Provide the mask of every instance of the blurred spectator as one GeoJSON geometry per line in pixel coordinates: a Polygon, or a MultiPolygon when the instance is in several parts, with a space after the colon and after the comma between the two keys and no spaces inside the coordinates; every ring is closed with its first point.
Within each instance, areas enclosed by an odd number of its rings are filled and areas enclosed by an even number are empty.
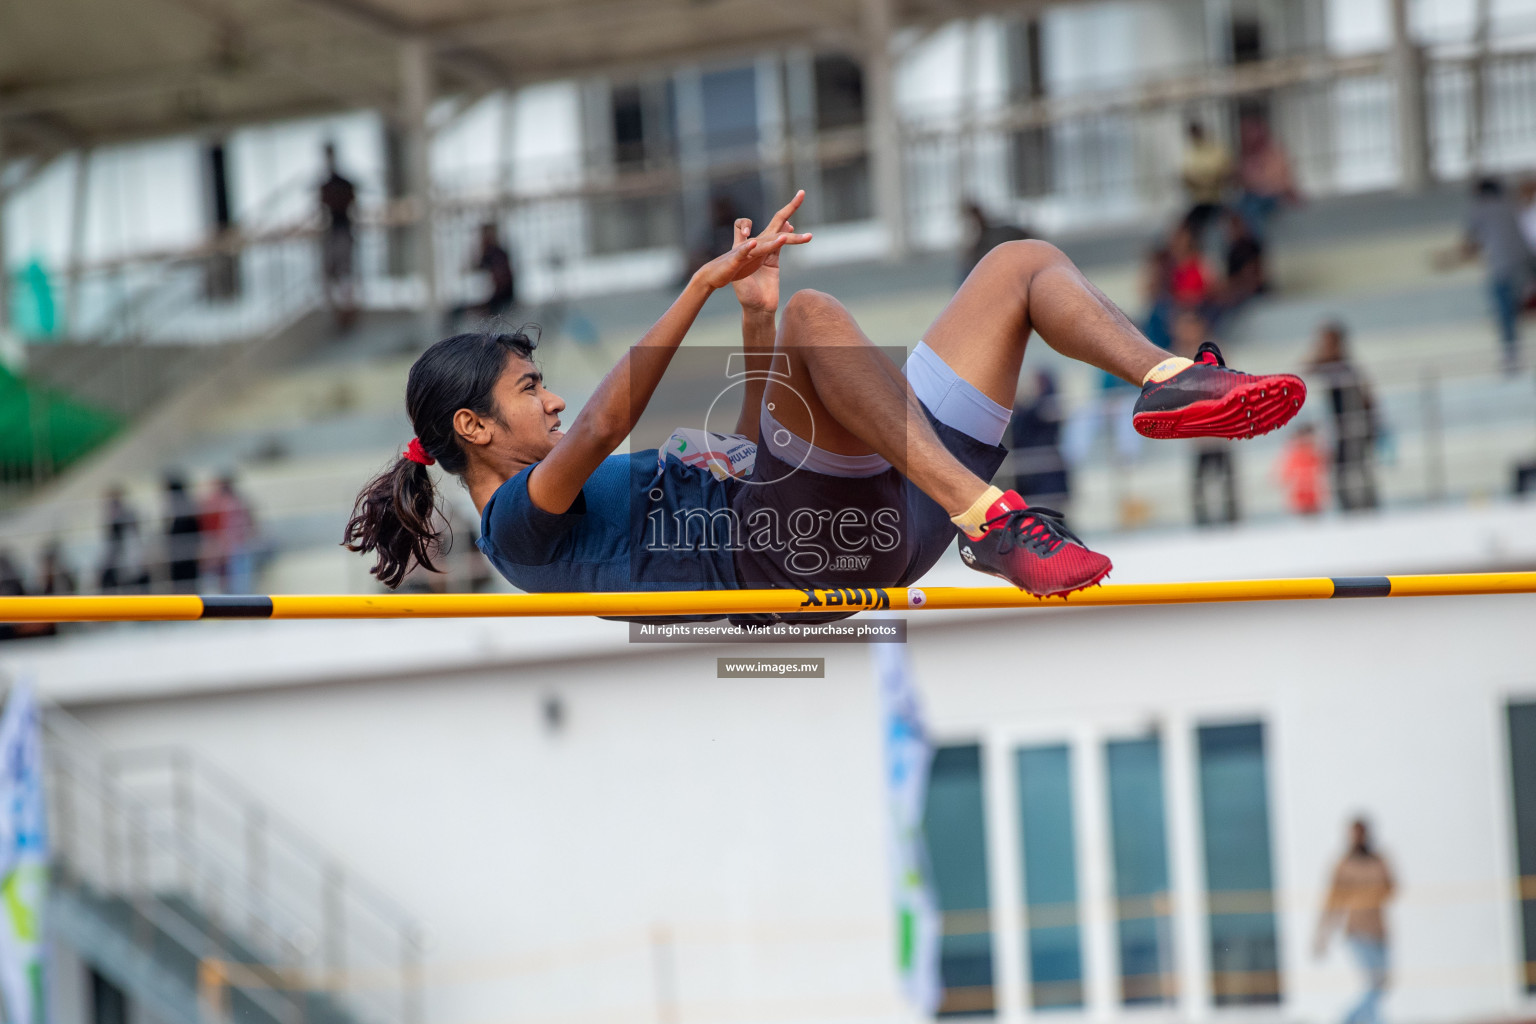
{"type": "MultiPolygon", "coordinates": [[[[1206,278],[1198,254],[1189,255],[1189,231],[1182,225],[1174,231],[1171,246],[1150,248],[1145,255],[1141,276],[1141,287],[1147,309],[1142,328],[1145,335],[1159,347],[1170,348],[1172,344],[1172,324],[1179,308],[1179,299],[1174,287],[1176,272],[1187,296],[1197,304],[1203,303],[1206,278]],[[1185,255],[1182,268],[1175,258],[1175,251],[1185,255]]],[[[1067,420],[1061,440],[1061,449],[1067,466],[1080,466],[1086,462],[1103,424],[1107,424],[1112,433],[1116,457],[1123,463],[1133,462],[1139,453],[1141,437],[1134,429],[1130,412],[1140,391],[1112,374],[1104,372],[1099,375],[1099,394],[1075,409],[1067,420]]]]}
{"type": "MultiPolygon", "coordinates": [[[[52,540],[45,545],[40,554],[38,594],[42,596],[58,596],[74,594],[78,589],[76,577],[65,561],[60,541],[52,540]]],[[[36,623],[36,635],[56,635],[59,627],[57,623],[36,623]]]]}
{"type": "Polygon", "coordinates": [[[222,594],[245,594],[253,592],[254,522],[248,504],[236,489],[234,475],[226,474],[218,479],[201,504],[199,512],[199,523],[202,540],[202,572],[204,576],[213,578],[222,594]]]}
{"type": "Polygon", "coordinates": [[[324,293],[341,329],[349,328],[357,316],[354,270],[355,240],[353,226],[356,198],[356,189],[352,182],[339,172],[334,144],[326,143],[324,153],[327,176],[318,189],[318,198],[324,220],[322,239],[322,260],[324,293]]]}
{"type": "Polygon", "coordinates": [[[107,491],[104,524],[104,549],[99,576],[99,588],[105,593],[144,589],[150,580],[143,555],[143,543],[138,516],[126,500],[125,493],[121,487],[114,486],[107,491]]]}
{"type": "Polygon", "coordinates": [[[1254,237],[1261,243],[1267,240],[1270,223],[1282,203],[1296,204],[1300,198],[1295,186],[1289,158],[1265,119],[1255,114],[1243,117],[1240,127],[1238,171],[1239,193],[1236,208],[1254,237]]]}
{"type": "Polygon", "coordinates": [[[1169,293],[1176,306],[1186,309],[1203,310],[1211,298],[1213,292],[1211,275],[1204,262],[1197,240],[1196,232],[1187,224],[1181,224],[1171,232],[1168,246],[1169,274],[1168,281],[1169,293]]]}
{"type": "MultiPolygon", "coordinates": [[[[19,597],[27,594],[20,568],[10,551],[6,549],[0,549],[0,597],[19,597]]],[[[29,635],[29,624],[0,622],[0,641],[16,639],[29,635]]]]}
{"type": "Polygon", "coordinates": [[[459,319],[467,315],[483,318],[500,317],[509,311],[516,301],[514,272],[509,252],[499,241],[497,225],[493,222],[486,222],[480,226],[479,251],[470,268],[487,274],[491,288],[489,295],[480,304],[457,306],[450,312],[447,326],[450,334],[459,319]]]}
{"type": "Polygon", "coordinates": [[[1187,127],[1187,142],[1181,165],[1181,179],[1190,204],[1184,222],[1191,230],[1196,247],[1202,247],[1207,227],[1222,209],[1228,186],[1233,176],[1233,161],[1228,149],[1217,140],[1208,136],[1204,124],[1191,119],[1187,127]]]}
{"type": "Polygon", "coordinates": [[[1163,349],[1170,349],[1172,345],[1172,318],[1174,311],[1171,277],[1172,273],[1172,258],[1166,246],[1154,246],[1146,252],[1142,264],[1140,280],[1141,293],[1147,310],[1142,325],[1142,331],[1154,344],[1163,349]]]}
{"type": "Polygon", "coordinates": [[[1334,320],[1320,327],[1310,369],[1322,378],[1329,392],[1335,439],[1334,474],[1339,506],[1346,511],[1374,509],[1378,502],[1375,482],[1374,449],[1378,433],[1378,423],[1372,393],[1363,375],[1348,357],[1346,328],[1334,320]]]}
{"type": "Polygon", "coordinates": [[[1263,244],[1251,229],[1247,220],[1235,212],[1230,212],[1225,217],[1226,239],[1226,279],[1223,299],[1225,307],[1232,309],[1268,288],[1263,244]]]}
{"type": "MultiPolygon", "coordinates": [[[[30,593],[19,565],[12,553],[6,549],[0,549],[0,597],[25,597],[30,593]]],[[[0,623],[0,640],[17,639],[53,635],[58,630],[54,623],[0,623]]]]}
{"type": "Polygon", "coordinates": [[[201,532],[198,511],[186,488],[185,482],[179,474],[171,473],[165,477],[164,486],[165,552],[170,590],[177,593],[195,593],[198,587],[201,532]]]}
{"type": "Polygon", "coordinates": [[[1528,178],[1521,184],[1519,200],[1519,215],[1521,231],[1527,247],[1532,253],[1536,253],[1536,178],[1528,178]]]}
{"type": "Polygon", "coordinates": [[[1311,424],[1303,424],[1298,427],[1284,449],[1276,468],[1276,474],[1285,490],[1288,505],[1292,512],[1304,515],[1315,515],[1321,512],[1326,491],[1327,455],[1318,441],[1316,428],[1311,424]]]}
{"type": "Polygon", "coordinates": [[[1060,446],[1068,466],[1081,466],[1087,461],[1103,426],[1111,431],[1115,458],[1122,464],[1133,462],[1139,456],[1142,438],[1133,425],[1133,407],[1141,391],[1108,372],[1099,374],[1099,390],[1074,410],[1065,424],[1060,446]]]}
{"type": "Polygon", "coordinates": [[[1536,493],[1536,459],[1528,459],[1515,464],[1513,468],[1513,493],[1517,496],[1536,493]]]}
{"type": "MultiPolygon", "coordinates": [[[[1197,525],[1210,525],[1218,523],[1234,523],[1239,519],[1236,475],[1230,440],[1207,439],[1197,442],[1192,495],[1194,517],[1197,525]],[[1213,511],[1209,502],[1213,484],[1219,497],[1219,506],[1213,511]]],[[[1209,330],[1205,319],[1194,310],[1184,309],[1177,314],[1174,321],[1174,354],[1194,359],[1209,330]]]]}
{"type": "Polygon", "coordinates": [[[717,193],[710,199],[710,221],[707,233],[691,251],[684,280],[704,264],[731,249],[735,243],[735,221],[744,215],[732,197],[723,193],[717,193]]]}
{"type": "Polygon", "coordinates": [[[1385,861],[1373,848],[1368,822],[1357,817],[1350,825],[1349,848],[1335,869],[1316,935],[1315,952],[1319,958],[1324,955],[1333,932],[1342,925],[1344,937],[1366,977],[1366,993],[1345,1019],[1348,1024],[1379,1024],[1380,1004],[1388,981],[1388,943],[1383,910],[1394,894],[1395,882],[1385,861]]]}
{"type": "Polygon", "coordinates": [[[1477,183],[1472,207],[1467,224],[1464,251],[1468,256],[1480,254],[1486,268],[1489,291],[1494,305],[1506,372],[1515,372],[1519,366],[1519,340],[1518,319],[1531,274],[1532,252],[1527,244],[1515,205],[1507,196],[1501,182],[1494,178],[1483,178],[1477,183]]]}
{"type": "Polygon", "coordinates": [[[1034,236],[1029,229],[990,218],[982,206],[974,200],[968,200],[963,207],[963,217],[966,228],[966,241],[959,269],[959,280],[963,281],[986,254],[998,245],[1008,241],[1021,240],[1034,236]]]}
{"type": "Polygon", "coordinates": [[[1013,489],[1031,503],[1062,509],[1070,500],[1070,483],[1068,469],[1059,447],[1062,413],[1055,378],[1048,370],[1039,370],[1035,376],[1035,393],[1031,402],[1015,407],[1011,423],[1011,436],[1015,475],[1013,489]]]}
{"type": "Polygon", "coordinates": [[[39,561],[40,595],[49,596],[75,594],[78,590],[78,583],[75,575],[68,565],[64,557],[61,543],[54,539],[45,545],[41,552],[39,561]]]}

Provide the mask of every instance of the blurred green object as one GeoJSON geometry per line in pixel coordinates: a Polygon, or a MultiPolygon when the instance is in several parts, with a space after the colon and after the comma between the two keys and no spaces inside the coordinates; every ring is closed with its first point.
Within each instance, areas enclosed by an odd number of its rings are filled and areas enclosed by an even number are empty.
{"type": "Polygon", "coordinates": [[[114,434],[123,424],[122,418],[112,413],[77,401],[55,390],[31,383],[0,365],[0,468],[11,473],[41,471],[54,474],[86,454],[114,434]]]}
{"type": "Polygon", "coordinates": [[[56,307],[51,279],[40,261],[34,258],[17,274],[12,293],[12,325],[22,336],[31,339],[54,337],[58,327],[56,307]]]}

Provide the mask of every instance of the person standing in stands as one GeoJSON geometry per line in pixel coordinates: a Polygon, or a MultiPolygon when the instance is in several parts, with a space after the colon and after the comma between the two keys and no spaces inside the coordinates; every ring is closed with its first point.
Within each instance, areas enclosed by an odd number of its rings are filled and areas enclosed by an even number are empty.
{"type": "Polygon", "coordinates": [[[201,528],[197,509],[186,489],[185,481],[178,473],[167,474],[164,483],[165,507],[165,548],[169,589],[176,593],[195,593],[198,587],[201,528]]]}
{"type": "Polygon", "coordinates": [[[1366,993],[1345,1018],[1345,1024],[1379,1024],[1380,1006],[1388,981],[1388,943],[1384,909],[1394,894],[1395,882],[1387,863],[1374,848],[1368,822],[1358,816],[1350,825],[1348,850],[1335,868],[1315,939],[1315,951],[1319,959],[1323,956],[1334,931],[1342,926],[1344,938],[1366,976],[1366,993]]]}
{"type": "Polygon", "coordinates": [[[986,254],[1004,242],[1032,238],[1034,233],[1029,229],[991,218],[978,201],[969,200],[962,206],[962,214],[966,229],[966,241],[961,256],[958,279],[962,283],[986,254]]]}
{"type": "Polygon", "coordinates": [[[113,486],[107,491],[104,524],[103,553],[98,580],[100,591],[108,594],[126,591],[141,591],[149,584],[142,554],[142,540],[138,515],[127,502],[124,489],[120,486],[113,486]]]}
{"type": "Polygon", "coordinates": [[[1225,218],[1226,240],[1226,275],[1222,298],[1222,313],[1230,313],[1249,299],[1268,289],[1264,244],[1253,231],[1245,217],[1230,211],[1225,218]]]}
{"type": "Polygon", "coordinates": [[[1047,370],[1039,370],[1035,376],[1035,395],[1032,402],[1015,406],[1010,424],[1015,491],[1032,503],[1058,509],[1064,507],[1070,500],[1069,472],[1059,444],[1063,415],[1054,374],[1047,370]]]}
{"type": "Polygon", "coordinates": [[[459,320],[467,315],[490,319],[506,314],[516,302],[515,279],[510,253],[500,244],[497,225],[493,222],[486,222],[480,226],[479,250],[471,269],[487,274],[491,288],[489,295],[479,304],[456,307],[450,312],[446,327],[451,331],[459,320]]]}
{"type": "Polygon", "coordinates": [[[1240,125],[1238,172],[1239,194],[1235,209],[1246,223],[1253,236],[1261,243],[1267,240],[1269,225],[1282,204],[1297,204],[1301,199],[1295,185],[1289,158],[1264,118],[1256,115],[1242,117],[1240,125]]]}
{"type": "MultiPolygon", "coordinates": [[[[1236,473],[1231,441],[1219,438],[1202,438],[1195,447],[1196,458],[1193,476],[1192,502],[1195,522],[1200,526],[1236,523],[1239,517],[1236,473]],[[1216,486],[1220,506],[1213,511],[1209,498],[1212,483],[1216,486]]],[[[1176,315],[1173,327],[1174,352],[1176,356],[1195,358],[1208,344],[1208,328],[1205,319],[1194,310],[1184,310],[1176,315]]]]}
{"type": "Polygon", "coordinates": [[[1197,232],[1188,224],[1179,224],[1170,235],[1167,248],[1168,260],[1168,291],[1174,306],[1181,310],[1191,310],[1208,319],[1211,313],[1215,291],[1213,277],[1204,260],[1199,246],[1197,232]]]}
{"type": "MultiPolygon", "coordinates": [[[[20,569],[10,551],[6,549],[0,549],[0,597],[15,597],[26,596],[26,590],[20,569]]],[[[23,636],[24,624],[0,622],[0,641],[16,639],[23,636]]]]}
{"type": "MultiPolygon", "coordinates": [[[[1520,184],[1519,193],[1518,213],[1520,228],[1528,250],[1533,254],[1533,260],[1536,260],[1536,178],[1527,178],[1520,184]]],[[[1529,298],[1526,307],[1530,307],[1529,298]]]]}
{"type": "Polygon", "coordinates": [[[1294,513],[1307,516],[1321,514],[1326,492],[1327,455],[1317,441],[1315,427],[1308,423],[1299,426],[1285,447],[1276,467],[1276,475],[1286,492],[1287,504],[1294,513]]]}
{"type": "Polygon", "coordinates": [[[1486,176],[1477,183],[1472,207],[1467,223],[1463,249],[1466,256],[1480,255],[1486,268],[1489,293],[1493,303],[1503,354],[1504,370],[1510,373],[1517,372],[1520,364],[1518,320],[1532,272],[1532,252],[1526,242],[1515,206],[1506,194],[1502,181],[1486,176]]]}
{"type": "MultiPolygon", "coordinates": [[[[41,596],[58,596],[75,594],[79,589],[75,575],[66,562],[61,543],[55,539],[49,541],[40,552],[37,593],[41,596]]],[[[38,623],[37,635],[56,635],[59,627],[57,623],[38,623]]]]}
{"type": "Polygon", "coordinates": [[[1190,228],[1196,249],[1203,247],[1206,230],[1213,219],[1222,211],[1228,187],[1233,178],[1234,170],[1231,154],[1223,144],[1208,136],[1204,124],[1191,119],[1187,127],[1187,143],[1181,165],[1181,180],[1191,204],[1183,221],[1190,228]]]}
{"type": "Polygon", "coordinates": [[[1322,377],[1329,391],[1335,438],[1334,476],[1339,505],[1345,511],[1373,509],[1378,505],[1374,467],[1374,452],[1378,429],[1374,398],[1364,375],[1350,360],[1347,351],[1347,332],[1342,322],[1330,321],[1321,326],[1310,369],[1322,377]]]}
{"type": "Polygon", "coordinates": [[[318,199],[324,221],[322,232],[322,263],[325,298],[335,315],[338,327],[346,330],[355,322],[357,314],[354,272],[355,239],[353,225],[356,200],[355,185],[339,172],[334,144],[328,143],[323,147],[327,176],[318,187],[318,199]]]}
{"type": "Polygon", "coordinates": [[[202,540],[203,575],[214,580],[222,594],[250,594],[252,587],[252,548],[254,539],[253,518],[246,502],[236,489],[234,475],[226,472],[217,482],[201,503],[199,517],[202,540]]]}
{"type": "Polygon", "coordinates": [[[40,554],[39,563],[40,595],[53,596],[74,594],[79,590],[75,574],[70,568],[64,556],[62,545],[58,540],[51,540],[43,548],[40,554]]]}

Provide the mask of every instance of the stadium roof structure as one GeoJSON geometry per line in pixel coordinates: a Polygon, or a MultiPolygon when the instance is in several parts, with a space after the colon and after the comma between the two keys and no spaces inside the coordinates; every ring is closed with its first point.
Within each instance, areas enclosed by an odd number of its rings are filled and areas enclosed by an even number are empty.
{"type": "Polygon", "coordinates": [[[6,156],[45,156],[78,146],[199,131],[346,109],[399,109],[403,48],[426,47],[437,94],[465,95],[559,77],[660,65],[789,44],[857,48],[872,23],[888,30],[1025,6],[999,0],[93,0],[6,0],[0,7],[0,134],[6,156]]]}

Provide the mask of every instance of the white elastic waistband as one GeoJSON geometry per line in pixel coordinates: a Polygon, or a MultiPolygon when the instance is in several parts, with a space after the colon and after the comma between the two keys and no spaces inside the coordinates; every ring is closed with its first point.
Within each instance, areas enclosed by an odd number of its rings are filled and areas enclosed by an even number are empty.
{"type": "Polygon", "coordinates": [[[780,424],[767,409],[765,403],[761,411],[760,424],[760,444],[786,464],[833,477],[860,478],[876,476],[890,468],[891,464],[877,453],[862,455],[847,455],[827,452],[799,437],[780,424]]]}

